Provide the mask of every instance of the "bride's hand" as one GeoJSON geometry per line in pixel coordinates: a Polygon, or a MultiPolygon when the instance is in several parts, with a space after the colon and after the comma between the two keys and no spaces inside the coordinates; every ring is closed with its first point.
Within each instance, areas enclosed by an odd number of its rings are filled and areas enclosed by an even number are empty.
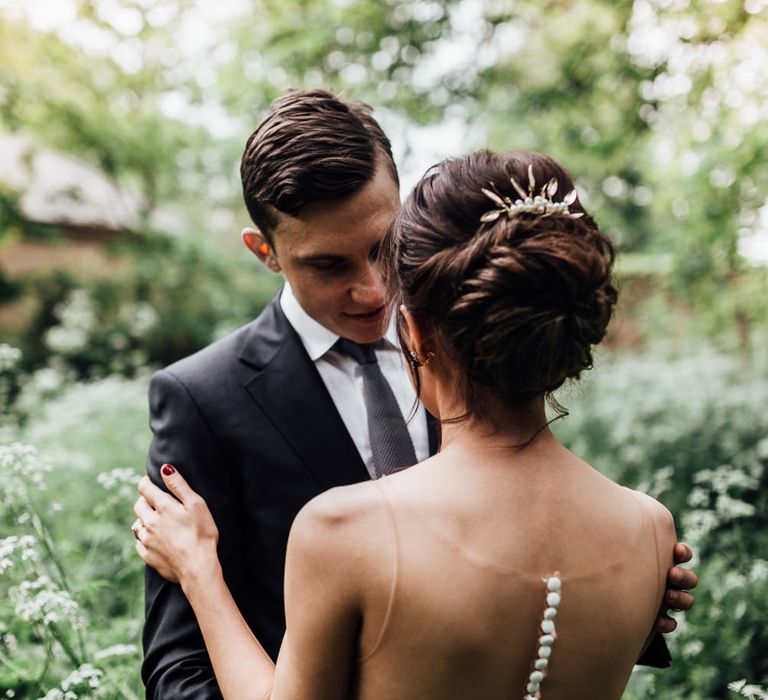
{"type": "Polygon", "coordinates": [[[146,476],[140,480],[138,490],[141,495],[134,505],[134,511],[138,519],[134,526],[137,553],[144,562],[169,581],[178,582],[183,586],[190,576],[216,570],[219,566],[217,555],[218,530],[205,501],[195,492],[171,465],[163,465],[161,475],[172,496],[159,488],[146,476]]]}

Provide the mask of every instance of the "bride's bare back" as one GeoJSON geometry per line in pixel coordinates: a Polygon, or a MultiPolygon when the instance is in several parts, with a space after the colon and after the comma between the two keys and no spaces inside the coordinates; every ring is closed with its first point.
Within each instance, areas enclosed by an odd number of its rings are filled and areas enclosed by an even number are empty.
{"type": "Polygon", "coordinates": [[[538,691],[545,700],[619,698],[650,633],[659,608],[675,539],[671,515],[653,499],[613,484],[547,436],[517,457],[473,453],[459,444],[422,464],[379,482],[338,489],[322,496],[309,508],[347,538],[347,554],[353,551],[363,594],[361,631],[355,642],[358,659],[354,676],[359,700],[504,699],[526,697],[539,652],[543,612],[548,606],[546,578],[556,574],[561,584],[554,622],[554,640],[543,639],[549,656],[538,691]]]}

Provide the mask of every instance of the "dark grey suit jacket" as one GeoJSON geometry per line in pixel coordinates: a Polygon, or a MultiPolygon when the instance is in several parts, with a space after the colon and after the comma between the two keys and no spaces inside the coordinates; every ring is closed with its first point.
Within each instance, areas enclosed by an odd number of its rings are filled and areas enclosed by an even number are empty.
{"type": "MultiPolygon", "coordinates": [[[[150,424],[154,434],[148,461],[148,472],[155,483],[162,484],[158,469],[166,462],[173,464],[208,503],[220,531],[219,554],[227,581],[248,624],[272,658],[276,658],[284,632],[283,575],[288,534],[294,518],[305,503],[328,488],[369,479],[368,472],[320,376],[281,309],[278,294],[256,320],[223,339],[155,374],[150,386],[150,424]]],[[[179,586],[164,581],[153,569],[146,569],[146,617],[142,674],[149,698],[216,698],[220,696],[196,620],[179,586]]],[[[430,449],[436,451],[436,437],[433,424],[430,430],[430,449]]]]}
{"type": "MultiPolygon", "coordinates": [[[[148,473],[155,483],[163,485],[158,470],[166,461],[176,466],[189,483],[207,501],[220,532],[219,554],[225,577],[247,623],[272,658],[276,659],[285,629],[283,576],[288,535],[293,519],[306,502],[328,488],[366,480],[370,477],[320,376],[281,309],[278,294],[256,320],[223,339],[154,375],[150,389],[150,424],[154,434],[148,461],[148,473]]],[[[198,700],[221,697],[195,617],[179,586],[163,580],[154,570],[146,568],[146,621],[143,638],[145,655],[142,672],[148,698],[165,700],[187,698],[198,700]]],[[[430,419],[430,450],[436,452],[437,440],[434,421],[430,419]]]]}

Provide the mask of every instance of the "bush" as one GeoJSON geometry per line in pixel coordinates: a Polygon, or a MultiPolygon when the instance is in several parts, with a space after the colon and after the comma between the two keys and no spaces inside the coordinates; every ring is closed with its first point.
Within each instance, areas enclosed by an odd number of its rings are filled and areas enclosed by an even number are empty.
{"type": "Polygon", "coordinates": [[[60,699],[69,698],[140,698],[143,693],[138,675],[143,607],[142,593],[143,567],[135,555],[128,524],[150,436],[146,423],[146,377],[131,381],[114,377],[95,382],[66,385],[66,376],[54,382],[49,375],[46,379],[20,377],[17,383],[22,389],[14,406],[23,406],[28,421],[25,429],[11,415],[4,418],[0,451],[0,482],[3,486],[0,502],[0,697],[60,699]]]}
{"type": "Polygon", "coordinates": [[[83,278],[61,270],[28,281],[28,292],[37,300],[37,312],[21,342],[28,370],[45,366],[55,357],[84,379],[115,373],[132,376],[147,366],[166,365],[203,347],[216,338],[255,317],[276,291],[281,280],[258,269],[254,260],[212,249],[198,242],[158,237],[148,237],[139,248],[131,247],[127,253],[130,265],[108,277],[83,278]]]}

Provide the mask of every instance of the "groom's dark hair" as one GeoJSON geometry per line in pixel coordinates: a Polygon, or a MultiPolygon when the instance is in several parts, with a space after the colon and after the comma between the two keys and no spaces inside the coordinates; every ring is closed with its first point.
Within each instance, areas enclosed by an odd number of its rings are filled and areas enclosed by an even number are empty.
{"type": "Polygon", "coordinates": [[[364,103],[343,101],[324,89],[291,90],[273,102],[264,118],[248,139],[241,161],[241,175],[245,204],[253,221],[272,244],[271,235],[278,222],[276,211],[295,216],[307,205],[316,201],[342,198],[353,194],[373,178],[377,164],[381,162],[388,167],[396,183],[398,178],[389,140],[372,115],[372,108],[364,103]]]}

